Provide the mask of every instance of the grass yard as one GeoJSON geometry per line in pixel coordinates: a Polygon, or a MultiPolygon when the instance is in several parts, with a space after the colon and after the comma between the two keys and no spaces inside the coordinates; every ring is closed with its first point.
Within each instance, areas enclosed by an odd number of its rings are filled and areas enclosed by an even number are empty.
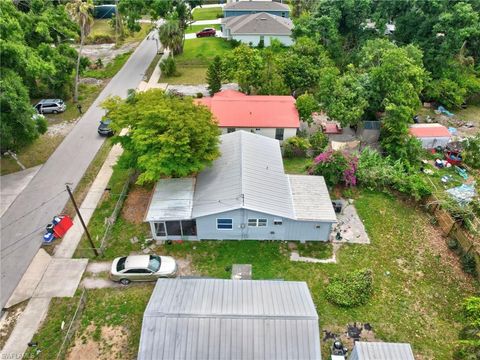
{"type": "Polygon", "coordinates": [[[162,55],[160,54],[156,54],[146,71],[145,74],[145,78],[147,82],[148,82],[154,71],[156,66],[158,63],[162,55]]]}
{"type": "Polygon", "coordinates": [[[208,8],[196,8],[193,12],[193,19],[194,21],[205,20],[213,20],[219,18],[223,13],[222,8],[220,7],[210,7],[208,8]]]}
{"type": "MultiPolygon", "coordinates": [[[[372,243],[368,245],[344,245],[337,253],[338,264],[318,264],[290,262],[288,244],[284,242],[227,241],[176,242],[159,246],[155,252],[190,261],[190,268],[197,274],[219,278],[229,278],[232,263],[249,263],[253,265],[253,278],[258,279],[281,279],[307,282],[319,313],[321,329],[339,334],[344,332],[346,324],[355,322],[368,323],[372,326],[376,340],[411,343],[418,357],[424,359],[450,359],[461,325],[460,305],[464,298],[478,291],[477,283],[461,271],[457,257],[448,248],[438,229],[432,226],[426,213],[388,195],[359,190],[354,197],[357,210],[364,223],[372,243]],[[372,269],[374,278],[374,294],[366,305],[354,308],[341,308],[328,302],[325,296],[325,286],[332,275],[366,268],[372,269]]],[[[124,212],[126,206],[114,227],[104,258],[109,259],[132,252],[140,252],[144,239],[151,236],[149,227],[144,224],[129,221],[124,212]],[[141,240],[133,245],[129,240],[135,235],[141,240]]],[[[124,170],[116,169],[111,183],[112,197],[106,196],[90,224],[91,234],[103,234],[104,219],[110,215],[116,200],[115,195],[127,176],[124,170]]],[[[114,315],[119,308],[122,316],[140,316],[140,309],[133,306],[123,307],[111,306],[102,298],[92,305],[97,311],[91,311],[88,318],[81,320],[84,328],[92,323],[105,324],[104,315],[97,306],[106,306],[114,315]]],[[[296,244],[302,256],[330,257],[330,244],[296,244]]],[[[128,339],[133,355],[138,347],[138,333],[131,332],[128,339]]],[[[104,297],[109,297],[116,304],[115,296],[123,296],[121,290],[104,290],[104,297]]],[[[140,220],[144,213],[134,200],[130,210],[138,212],[140,220]]],[[[328,354],[329,342],[322,341],[324,355],[328,354]]],[[[81,255],[77,250],[77,256],[91,256],[91,251],[81,255]]],[[[144,202],[148,200],[148,195],[144,195],[144,202]]]]}
{"type": "MultiPolygon", "coordinates": [[[[76,335],[70,343],[70,354],[66,357],[89,359],[131,359],[136,358],[141,328],[143,313],[153,289],[153,284],[134,286],[126,288],[89,290],[87,294],[86,303],[78,325],[76,335]]],[[[27,353],[27,358],[50,359],[55,359],[63,340],[78,303],[80,295],[78,291],[74,298],[56,298],[52,299],[47,317],[39,330],[31,341],[38,342],[38,348],[32,348],[32,353],[27,353]],[[36,349],[42,350],[39,354],[34,356],[36,349]],[[65,323],[64,330],[61,329],[63,320],[65,323]]]]}
{"type": "Polygon", "coordinates": [[[184,52],[176,57],[175,58],[177,64],[178,76],[166,77],[161,77],[159,81],[161,83],[178,84],[202,84],[206,82],[206,73],[208,65],[216,55],[222,56],[232,49],[232,43],[222,38],[211,37],[209,38],[190,39],[185,41],[184,52]]]}
{"type": "Polygon", "coordinates": [[[89,69],[85,71],[81,76],[98,79],[105,79],[112,78],[123,66],[126,63],[133,51],[131,51],[117,56],[103,68],[93,70],[89,69]]]}
{"type": "MultiPolygon", "coordinates": [[[[17,153],[19,160],[24,166],[28,168],[45,163],[50,156],[62,141],[69,131],[59,130],[60,131],[48,132],[42,135],[31,144],[20,150],[17,153]]],[[[50,127],[57,126],[61,123],[69,123],[76,119],[79,115],[78,110],[71,99],[66,101],[67,107],[65,113],[55,114],[50,114],[46,115],[50,127]]],[[[91,85],[87,84],[79,84],[79,101],[82,105],[84,113],[89,108],[103,88],[102,86],[91,85]]],[[[9,156],[1,156],[1,175],[5,175],[11,173],[16,172],[21,170],[20,166],[9,156]]]]}
{"type": "Polygon", "coordinates": [[[283,161],[285,172],[289,174],[305,174],[305,168],[311,164],[311,159],[309,158],[299,157],[295,157],[293,158],[284,158],[283,161]]]}
{"type": "Polygon", "coordinates": [[[216,30],[220,30],[221,28],[220,24],[212,24],[208,25],[191,25],[186,29],[186,33],[196,33],[204,29],[205,28],[215,28],[216,30]]]}
{"type": "MultiPolygon", "coordinates": [[[[94,44],[111,43],[115,43],[115,30],[110,25],[110,19],[95,19],[89,35],[86,40],[86,44],[94,44]]],[[[141,23],[141,30],[134,33],[130,33],[126,30],[126,34],[123,40],[119,40],[117,46],[130,43],[142,41],[147,35],[150,31],[153,25],[146,23],[141,23]]]]}

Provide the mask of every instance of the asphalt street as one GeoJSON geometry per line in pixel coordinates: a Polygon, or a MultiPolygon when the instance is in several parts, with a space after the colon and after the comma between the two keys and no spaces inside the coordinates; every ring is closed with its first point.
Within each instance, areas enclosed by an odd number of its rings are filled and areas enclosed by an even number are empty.
{"type": "Polygon", "coordinates": [[[53,216],[61,212],[68,200],[68,195],[65,190],[65,184],[69,183],[75,188],[104,141],[97,133],[97,126],[105,111],[99,106],[104,99],[111,95],[126,97],[128,89],[135,89],[144,76],[145,71],[155,56],[157,48],[156,41],[152,40],[144,40],[137,48],[124,66],[108,84],[93,104],[83,116],[48,160],[0,219],[1,235],[0,305],[3,308],[33,258],[42,244],[42,237],[46,225],[52,220],[53,216]]]}

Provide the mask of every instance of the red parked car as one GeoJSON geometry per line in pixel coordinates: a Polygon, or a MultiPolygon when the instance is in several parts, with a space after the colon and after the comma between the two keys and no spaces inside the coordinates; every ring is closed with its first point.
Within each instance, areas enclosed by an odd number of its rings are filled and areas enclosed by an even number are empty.
{"type": "Polygon", "coordinates": [[[215,36],[216,34],[216,29],[212,28],[206,28],[202,30],[201,31],[196,33],[196,36],[197,38],[202,37],[208,37],[215,36]]]}

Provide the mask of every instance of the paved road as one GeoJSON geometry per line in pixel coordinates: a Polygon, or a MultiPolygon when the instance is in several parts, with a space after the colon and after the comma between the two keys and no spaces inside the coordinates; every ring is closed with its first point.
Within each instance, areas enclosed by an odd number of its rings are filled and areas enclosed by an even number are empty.
{"type": "Polygon", "coordinates": [[[108,84],[97,99],[23,191],[0,219],[1,233],[0,307],[3,307],[41,245],[44,226],[51,221],[52,217],[63,209],[68,199],[68,194],[64,191],[66,183],[71,183],[76,186],[104,141],[96,132],[99,121],[104,112],[98,105],[108,96],[113,95],[125,97],[128,89],[135,88],[142,79],[145,71],[156,54],[156,42],[151,40],[144,40],[139,46],[122,69],[108,84]]]}

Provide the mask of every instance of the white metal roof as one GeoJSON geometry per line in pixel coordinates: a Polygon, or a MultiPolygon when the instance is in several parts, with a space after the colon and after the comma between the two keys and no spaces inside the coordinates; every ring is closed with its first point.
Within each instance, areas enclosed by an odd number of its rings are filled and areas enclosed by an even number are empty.
{"type": "Polygon", "coordinates": [[[168,220],[174,220],[191,219],[195,178],[175,178],[173,179],[160,179],[157,183],[151,199],[148,211],[146,216],[145,221],[168,220]]]}
{"type": "Polygon", "coordinates": [[[294,213],[288,180],[284,173],[283,163],[278,140],[244,131],[238,131],[228,134],[222,135],[220,146],[221,157],[216,160],[211,167],[203,171],[197,176],[192,215],[195,218],[236,209],[242,208],[288,218],[294,218],[294,213]]]}
{"type": "Polygon", "coordinates": [[[295,214],[295,218],[298,220],[317,221],[329,221],[336,222],[336,215],[333,208],[327,187],[323,177],[322,176],[304,175],[288,175],[289,178],[295,214]]]}
{"type": "Polygon", "coordinates": [[[356,342],[351,357],[352,359],[359,360],[415,360],[411,346],[407,343],[394,343],[372,342],[356,342]]]}
{"type": "Polygon", "coordinates": [[[224,11],[234,10],[240,11],[244,10],[251,11],[282,11],[289,12],[290,10],[288,5],[272,1],[239,1],[237,2],[229,3],[224,6],[224,11]]]}
{"type": "Polygon", "coordinates": [[[306,282],[238,280],[208,279],[160,279],[156,285],[144,314],[138,356],[138,360],[189,359],[209,360],[214,359],[286,359],[321,359],[318,317],[306,282]]]}

